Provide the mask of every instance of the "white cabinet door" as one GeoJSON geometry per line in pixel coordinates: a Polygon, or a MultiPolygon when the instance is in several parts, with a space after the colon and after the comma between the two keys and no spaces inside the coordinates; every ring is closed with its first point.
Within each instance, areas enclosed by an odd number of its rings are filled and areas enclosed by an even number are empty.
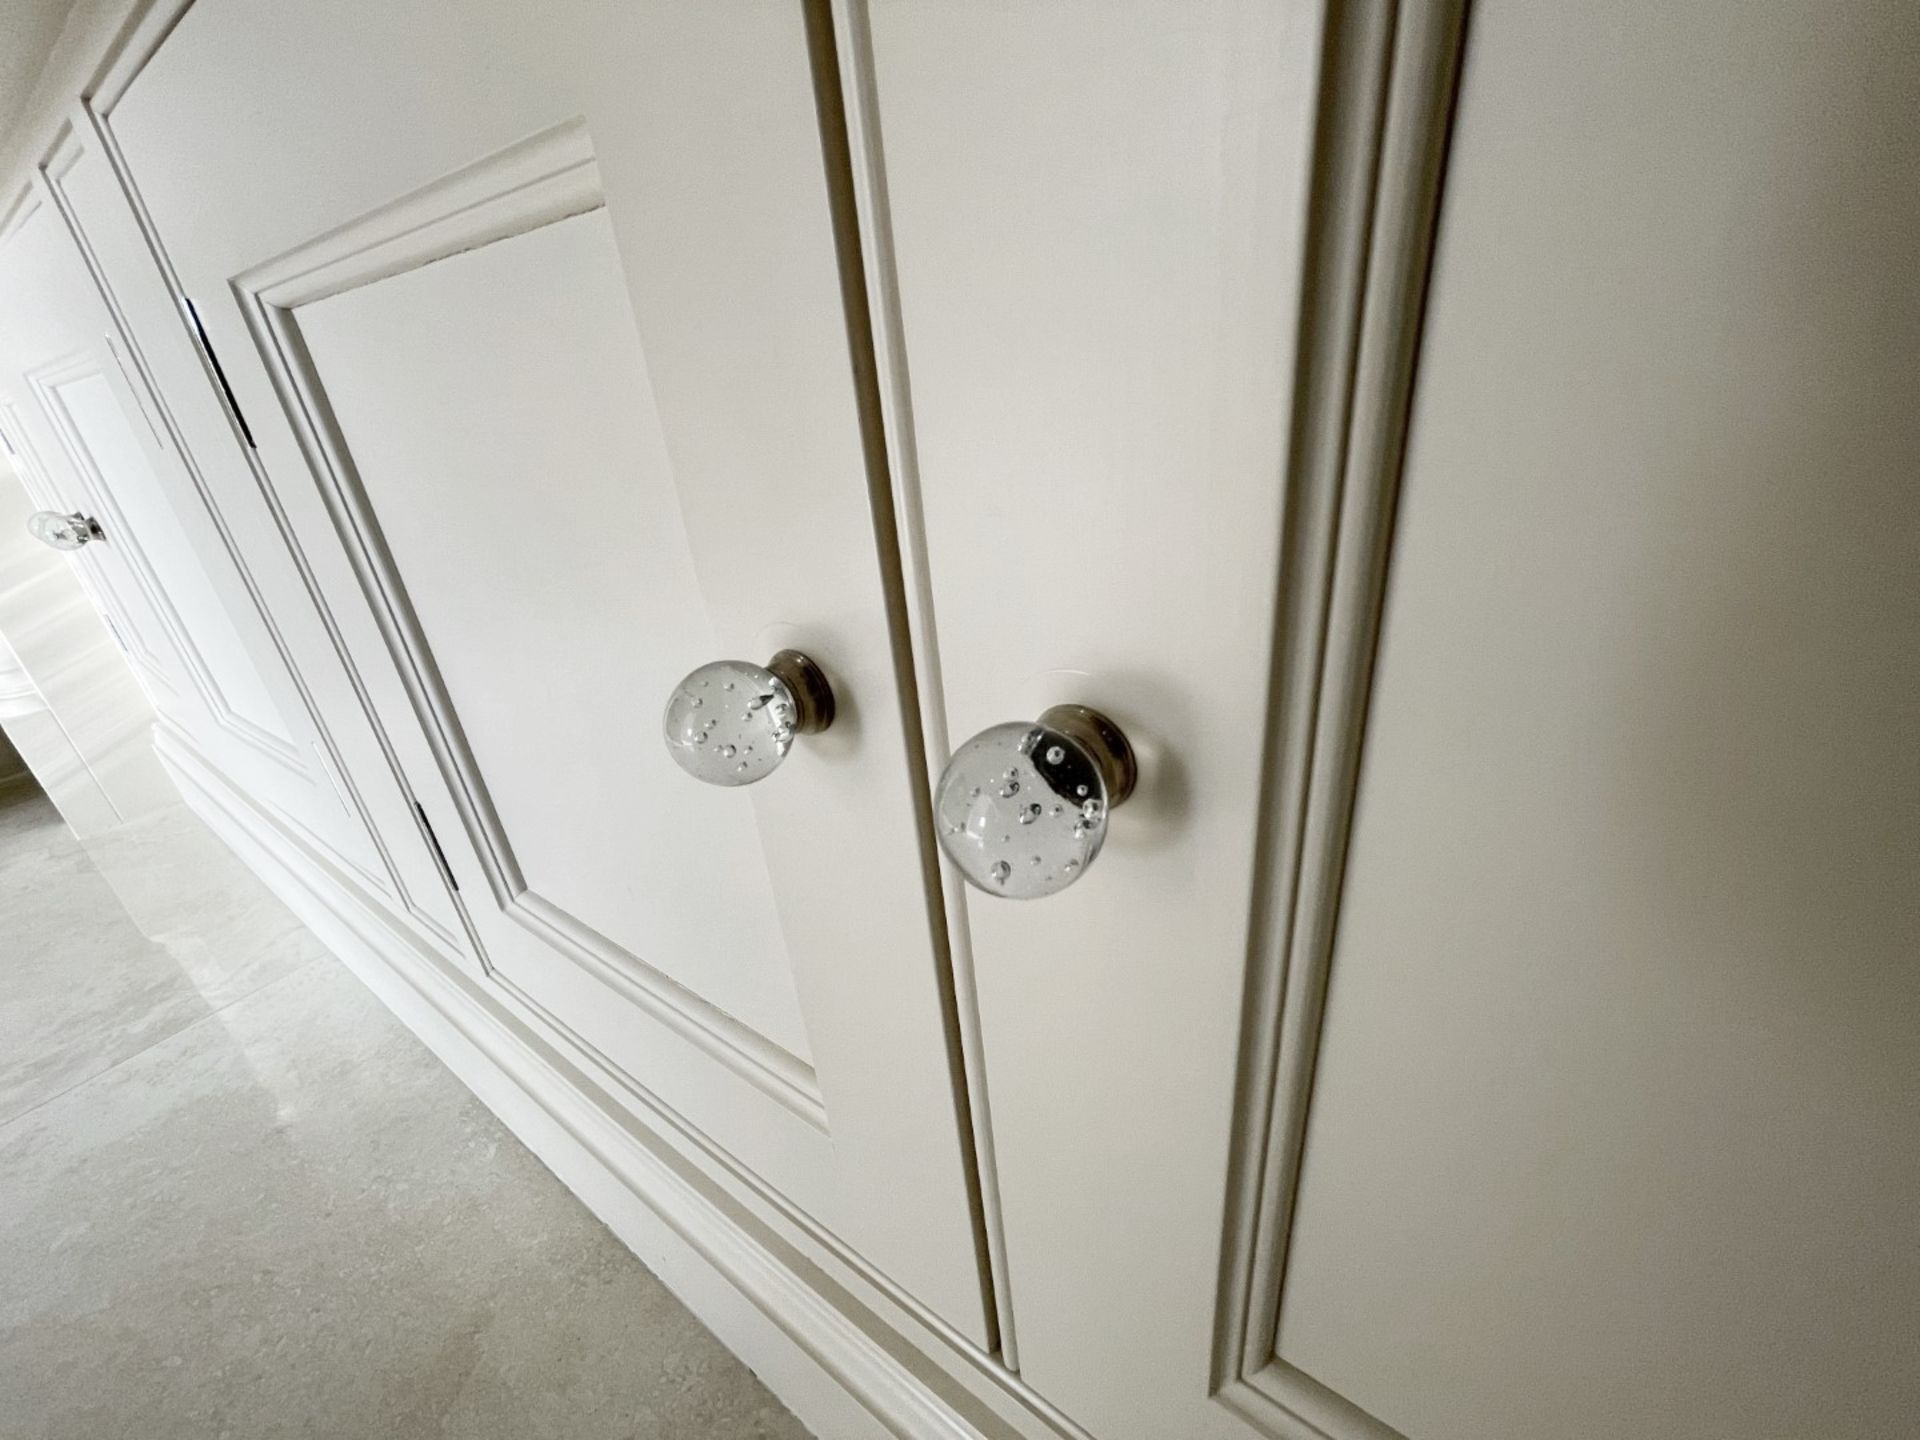
{"type": "MultiPolygon", "coordinates": [[[[271,799],[291,804],[322,780],[285,718],[284,689],[268,685],[242,632],[253,617],[221,594],[189,535],[189,521],[162,490],[159,471],[172,461],[160,437],[151,395],[129,376],[125,345],[56,206],[43,189],[30,190],[0,241],[0,433],[33,507],[89,515],[100,524],[104,538],[69,554],[69,561],[141,683],[145,699],[128,696],[113,666],[95,666],[98,697],[84,702],[54,690],[47,696],[123,820],[178,798],[151,755],[153,712],[198,735],[232,738],[242,773],[271,799]],[[89,733],[96,721],[108,729],[96,738],[89,733]]],[[[50,659],[28,642],[29,668],[43,671],[50,659]]],[[[92,651],[75,633],[72,663],[92,651]]]]}
{"type": "Polygon", "coordinates": [[[559,1029],[646,1110],[744,1167],[978,1343],[989,1343],[961,1091],[953,1073],[944,937],[935,932],[917,717],[867,471],[802,6],[575,3],[448,10],[421,0],[260,4],[209,0],[192,7],[103,118],[180,283],[199,308],[257,448],[260,481],[339,640],[423,829],[388,841],[443,849],[458,919],[440,933],[529,1014],[559,1029]],[[808,652],[829,674],[840,708],[829,732],[803,740],[778,773],[746,790],[703,787],[674,766],[661,741],[661,710],[680,677],[715,658],[763,661],[784,646],[808,652]]]}
{"type": "Polygon", "coordinates": [[[993,6],[906,0],[841,9],[864,144],[867,229],[898,296],[880,326],[929,715],[948,743],[1065,700],[1099,706],[1133,738],[1142,777],[1083,879],[1026,903],[965,890],[962,1014],[977,1008],[1011,1344],[1023,1378],[1099,1439],[1877,1436],[1908,1433],[1920,1404],[1920,746],[1920,438],[1912,399],[1920,332],[1913,124],[1920,11],[1901,5],[1474,4],[1414,401],[1408,402],[1459,19],[1450,6],[1177,1],[993,6]]]}
{"type": "MultiPolygon", "coordinates": [[[[971,950],[955,964],[978,1012],[1009,1313],[1002,1322],[1023,1378],[1102,1440],[1249,1439],[1262,1428],[1214,1397],[1222,1245],[1254,905],[1275,890],[1269,833],[1284,757],[1266,758],[1270,714],[1311,715],[1317,660],[1303,612],[1282,661],[1297,692],[1275,683],[1276,617],[1284,562],[1321,567],[1338,480],[1287,490],[1294,424],[1341,426],[1346,380],[1337,346],[1353,325],[1336,307],[1315,316],[1317,349],[1299,353],[1323,26],[1310,3],[1055,3],[991,9],[931,1],[848,8],[843,51],[865,76],[869,223],[897,266],[896,413],[904,527],[921,558],[918,652],[939,661],[928,677],[948,744],[1063,702],[1096,706],[1125,730],[1140,760],[1139,790],[1112,813],[1103,852],[1070,889],[1018,903],[949,882],[971,950]],[[1302,366],[1315,389],[1308,421],[1294,421],[1302,366]]],[[[1350,74],[1334,112],[1356,149],[1373,132],[1389,34],[1356,22],[1339,47],[1350,74]]],[[[1311,240],[1329,285],[1351,285],[1368,227],[1369,170],[1339,172],[1341,208],[1311,240]]],[[[1427,76],[1428,98],[1402,96],[1396,118],[1416,143],[1443,121],[1451,31],[1412,25],[1425,42],[1398,70],[1427,76]]],[[[1382,244],[1382,272],[1418,259],[1382,244]]]]}

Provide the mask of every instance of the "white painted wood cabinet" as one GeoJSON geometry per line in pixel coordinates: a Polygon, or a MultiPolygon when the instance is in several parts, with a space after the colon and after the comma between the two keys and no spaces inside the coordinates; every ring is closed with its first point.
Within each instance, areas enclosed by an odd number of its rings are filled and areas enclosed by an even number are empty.
{"type": "Polygon", "coordinates": [[[1447,7],[1346,8],[1317,95],[1313,15],[1276,6],[969,8],[909,3],[871,7],[871,65],[914,448],[905,461],[924,532],[923,616],[952,737],[1065,698],[1104,707],[1142,749],[1143,779],[1087,883],[1031,907],[966,896],[1013,1335],[1023,1377],[1100,1436],[1897,1434],[1915,1411],[1920,1280],[1920,709],[1920,452],[1901,390],[1919,353],[1914,18],[1865,5],[1825,32],[1740,9],[1476,7],[1389,568],[1386,563],[1430,166],[1446,119],[1447,7]],[[1372,686],[1373,594],[1386,575],[1385,625],[1372,686]],[[1309,204],[1308,134],[1319,116],[1319,192],[1309,204]]]}
{"type": "Polygon", "coordinates": [[[114,489],[151,574],[100,578],[214,687],[166,741],[188,796],[823,1433],[1143,1440],[1892,1436],[1920,1409],[1920,445],[1909,394],[1920,352],[1919,19],[1891,4],[1548,7],[1248,0],[599,3],[445,9],[420,0],[201,0],[114,11],[37,144],[31,202],[0,235],[6,402],[55,427],[57,389],[102,376],[88,422],[128,479],[114,489]],[[1140,770],[1095,865],[1061,893],[1020,904],[970,887],[939,855],[932,798],[951,751],[976,732],[1066,703],[1096,706],[1127,734],[1140,770]],[[669,759],[659,713],[686,671],[786,648],[821,663],[839,713],[751,788],[701,787],[669,759]],[[298,782],[244,764],[244,722],[278,727],[298,782]]]}
{"type": "Polygon", "coordinates": [[[521,7],[448,26],[433,5],[255,7],[195,4],[121,97],[107,125],[180,285],[202,314],[257,451],[255,475],[329,624],[398,784],[419,815],[386,845],[444,852],[450,882],[419,893],[399,874],[374,878],[417,923],[615,1076],[889,1272],[976,1343],[988,1342],[964,1122],[949,1056],[944,939],[932,932],[910,681],[899,670],[865,467],[803,17],[795,7],[521,7]],[[764,786],[733,792],[692,785],[665,753],[658,716],[677,679],[705,660],[765,657],[790,644],[813,654],[843,697],[838,723],[764,786]],[[294,67],[256,63],[274,51],[303,56],[294,67]]]}

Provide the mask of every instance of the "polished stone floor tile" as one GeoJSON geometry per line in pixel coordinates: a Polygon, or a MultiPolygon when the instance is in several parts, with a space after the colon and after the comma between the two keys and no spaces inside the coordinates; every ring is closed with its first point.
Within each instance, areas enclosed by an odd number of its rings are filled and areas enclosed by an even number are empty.
{"type": "Polygon", "coordinates": [[[9,1440],[270,1440],[274,1437],[472,1437],[476,1440],[802,1440],[800,1424],[349,974],[185,815],[95,846],[98,862],[57,827],[0,810],[0,934],[17,950],[16,916],[32,919],[31,963],[0,967],[9,1052],[64,1054],[68,1085],[0,1124],[0,1435],[9,1440]],[[63,973],[71,1014],[58,1013],[63,973]],[[15,986],[33,1002],[16,1016],[15,986]]]}
{"type": "Polygon", "coordinates": [[[325,952],[182,805],[95,840],[97,855],[74,839],[38,791],[14,788],[0,795],[0,1123],[23,1113],[325,952]]]}

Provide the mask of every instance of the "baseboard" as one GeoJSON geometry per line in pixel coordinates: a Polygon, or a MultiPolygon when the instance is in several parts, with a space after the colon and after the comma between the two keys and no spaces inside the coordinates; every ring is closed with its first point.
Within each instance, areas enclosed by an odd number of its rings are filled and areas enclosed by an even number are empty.
{"type": "Polygon", "coordinates": [[[664,1134],[649,1130],[488,985],[409,926],[355,876],[234,786],[185,737],[166,729],[155,745],[189,806],[390,1009],[822,1440],[1088,1440],[1086,1435],[982,1357],[955,1351],[845,1273],[829,1273],[796,1235],[664,1134]]]}

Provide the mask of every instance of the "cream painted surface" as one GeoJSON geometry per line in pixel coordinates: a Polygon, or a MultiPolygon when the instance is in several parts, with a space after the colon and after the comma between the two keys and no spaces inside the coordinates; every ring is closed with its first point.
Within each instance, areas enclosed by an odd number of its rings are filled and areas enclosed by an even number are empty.
{"type": "MultiPolygon", "coordinates": [[[[194,5],[106,118],[186,293],[195,296],[258,444],[265,484],[397,761],[403,788],[424,806],[485,949],[507,948],[494,975],[977,1342],[988,1339],[943,995],[943,949],[930,931],[914,775],[865,474],[800,8],[573,4],[477,10],[448,28],[430,6],[298,3],[270,9],[218,0],[194,5]],[[699,603],[720,654],[762,659],[783,643],[815,655],[845,699],[834,729],[746,797],[757,823],[757,853],[718,861],[727,875],[766,870],[797,995],[810,1064],[729,1016],[718,997],[685,994],[655,977],[701,976],[675,954],[632,956],[551,916],[516,892],[451,737],[511,714],[522,677],[496,672],[490,690],[447,705],[400,596],[413,582],[402,545],[384,571],[369,528],[384,528],[377,496],[343,543],[338,507],[360,459],[381,433],[336,436],[325,357],[263,365],[255,342],[303,348],[299,307],[332,290],[370,287],[419,263],[364,248],[381,226],[400,247],[456,235],[448,249],[484,250],[527,228],[543,191],[510,180],[523,143],[564,149],[578,136],[592,171],[576,167],[563,182],[601,189],[699,581],[699,603]],[[484,234],[460,230],[491,204],[508,218],[484,234]]],[[[607,729],[618,738],[594,763],[637,775],[635,752],[660,746],[657,715],[673,682],[704,658],[705,634],[627,636],[611,616],[581,616],[563,594],[528,598],[527,626],[590,627],[612,664],[635,646],[659,645],[634,694],[659,698],[607,729]]],[[[515,455],[523,525],[596,523],[535,447],[515,455]]],[[[696,903],[636,862],[620,880],[639,900],[593,896],[594,914],[696,903]]],[[[685,793],[627,810],[628,835],[700,803],[737,807],[741,796],[685,793]]],[[[466,503],[467,476],[441,462],[408,477],[443,507],[466,503]]],[[[524,443],[580,423],[577,411],[519,416],[505,429],[524,443]]],[[[675,531],[622,536],[627,563],[647,569],[675,531]]],[[[511,354],[472,358],[473,374],[495,384],[511,372],[511,354]]],[[[409,375],[423,418],[444,376],[409,375]]],[[[744,992],[767,957],[735,964],[729,985],[744,992]]],[[[391,850],[425,847],[419,831],[385,835],[391,850]]]]}
{"type": "Polygon", "coordinates": [[[950,743],[1067,700],[1103,708],[1139,750],[1140,789],[1112,818],[1105,848],[1087,877],[1055,897],[1023,904],[966,891],[1021,1374],[1102,1438],[1252,1434],[1207,1397],[1268,684],[1318,20],[1307,4],[1067,4],[994,8],[914,2],[872,7],[870,25],[924,522],[929,608],[950,743]]]}
{"type": "MultiPolygon", "coordinates": [[[[1916,60],[1912,14],[1865,4],[1780,15],[1477,10],[1392,598],[1277,1352],[1298,1387],[1327,1389],[1330,1434],[1488,1435],[1893,1433],[1913,1410],[1920,1092],[1916,1061],[1916,586],[1912,136],[1916,60]]],[[[1292,110],[1270,7],[1023,7],[990,15],[912,3],[871,7],[875,87],[925,534],[926,598],[950,740],[1060,698],[1101,704],[1144,743],[1142,788],[1084,883],[1038,906],[967,897],[1021,1374],[1100,1437],[1307,1432],[1304,1424],[1219,1409],[1215,1342],[1262,733],[1292,315],[1279,301],[1303,191],[1281,187],[1310,116],[1292,110]]]]}
{"type": "MultiPolygon", "coordinates": [[[[595,210],[300,307],[295,315],[340,425],[529,890],[633,956],[650,958],[678,982],[803,1060],[810,1056],[750,794],[689,784],[653,733],[661,682],[721,651],[702,593],[605,209],[595,210]],[[431,475],[457,477],[458,499],[420,480],[431,475]],[[438,377],[429,391],[408,383],[421,374],[438,377]]],[[[533,951],[523,972],[512,963],[525,948],[506,930],[489,937],[493,961],[521,983],[538,988],[543,956],[533,951]]]]}
{"type": "Polygon", "coordinates": [[[1913,117],[1920,112],[1920,10],[1894,3],[1547,8],[1490,0],[1473,19],[1279,1343],[1280,1353],[1414,1437],[1873,1437],[1911,1433],[1920,1398],[1920,489],[1920,203],[1913,117]]]}

